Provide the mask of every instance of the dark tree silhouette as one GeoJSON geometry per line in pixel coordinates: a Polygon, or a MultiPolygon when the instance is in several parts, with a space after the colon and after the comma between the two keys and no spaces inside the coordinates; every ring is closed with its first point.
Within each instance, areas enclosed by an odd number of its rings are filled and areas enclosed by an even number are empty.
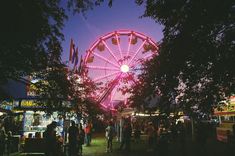
{"type": "MultiPolygon", "coordinates": [[[[0,30],[0,85],[11,79],[19,79],[26,76],[32,76],[39,80],[35,85],[38,89],[36,90],[38,98],[45,100],[48,108],[56,108],[61,106],[61,100],[72,99],[81,99],[82,94],[88,94],[88,87],[92,88],[90,84],[78,84],[74,82],[74,79],[68,79],[68,73],[65,68],[65,65],[62,63],[61,58],[62,49],[61,44],[64,38],[62,31],[64,23],[67,18],[68,9],[76,13],[84,13],[88,10],[92,9],[96,6],[101,4],[104,0],[70,0],[66,1],[56,0],[9,0],[1,2],[0,9],[0,20],[1,18],[0,30]],[[75,90],[80,85],[84,88],[83,92],[75,90]]],[[[7,97],[0,87],[0,99],[7,97]]],[[[111,5],[111,0],[108,5],[111,5]]]]}
{"type": "Polygon", "coordinates": [[[141,83],[133,88],[133,92],[135,95],[131,98],[134,104],[138,104],[140,99],[144,99],[151,94],[157,94],[163,97],[166,104],[170,105],[173,97],[177,99],[178,106],[186,111],[192,112],[198,110],[205,112],[211,112],[212,108],[218,101],[235,92],[235,39],[235,4],[233,0],[222,1],[218,0],[181,0],[177,1],[167,0],[136,0],[137,4],[142,5],[146,5],[146,9],[143,17],[149,17],[164,26],[163,32],[164,36],[160,45],[160,55],[155,57],[149,62],[145,64],[146,70],[140,77],[141,83]]]}

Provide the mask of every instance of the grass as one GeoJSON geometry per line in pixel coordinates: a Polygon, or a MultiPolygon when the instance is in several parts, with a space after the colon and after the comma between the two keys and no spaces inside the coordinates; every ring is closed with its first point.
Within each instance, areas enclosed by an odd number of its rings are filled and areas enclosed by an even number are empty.
{"type": "Polygon", "coordinates": [[[122,151],[118,150],[120,145],[120,143],[116,141],[116,139],[113,140],[113,152],[111,153],[107,153],[106,150],[106,141],[104,137],[99,136],[92,140],[91,146],[86,147],[85,145],[83,148],[83,156],[141,156],[146,154],[146,147],[143,140],[137,143],[136,143],[132,141],[131,144],[131,150],[129,153],[122,151]]]}
{"type": "MultiPolygon", "coordinates": [[[[146,137],[142,135],[141,141],[137,143],[136,144],[133,140],[131,143],[131,151],[128,153],[121,151],[118,150],[120,143],[115,140],[113,142],[113,152],[111,153],[106,153],[106,141],[104,136],[98,136],[93,139],[92,142],[91,146],[87,147],[84,146],[84,152],[83,156],[153,156],[160,155],[153,151],[149,151],[147,145],[146,137]]],[[[204,148],[203,153],[199,154],[198,151],[200,150],[195,142],[190,141],[190,138],[188,138],[184,149],[183,149],[185,153],[185,156],[214,156],[231,155],[233,149],[235,151],[234,147],[229,150],[227,145],[223,143],[216,141],[215,138],[208,139],[207,142],[206,146],[204,148]]],[[[178,142],[174,142],[169,145],[168,151],[168,155],[181,156],[182,156],[182,151],[179,146],[178,142]]]]}
{"type": "MultiPolygon", "coordinates": [[[[98,136],[94,136],[90,146],[89,147],[83,146],[83,156],[154,156],[159,155],[157,156],[162,156],[153,151],[149,151],[147,145],[146,136],[142,136],[141,141],[137,143],[137,142],[132,141],[131,144],[131,150],[129,153],[122,151],[118,150],[120,145],[120,143],[116,141],[116,139],[113,140],[113,152],[111,153],[106,153],[106,140],[104,136],[104,134],[99,134],[98,136]]],[[[215,156],[230,155],[232,156],[231,151],[226,144],[216,141],[214,137],[213,138],[208,140],[203,152],[203,154],[198,154],[199,149],[195,143],[195,142],[190,141],[190,138],[188,138],[187,142],[184,149],[185,153],[185,156],[215,156]]],[[[181,152],[177,142],[175,142],[170,144],[169,149],[166,151],[169,151],[169,156],[172,155],[177,156],[181,156],[182,150],[181,152]]],[[[16,153],[18,154],[11,154],[11,156],[13,156],[24,155],[22,154],[16,153]]],[[[234,148],[231,150],[235,150],[234,148]]]]}

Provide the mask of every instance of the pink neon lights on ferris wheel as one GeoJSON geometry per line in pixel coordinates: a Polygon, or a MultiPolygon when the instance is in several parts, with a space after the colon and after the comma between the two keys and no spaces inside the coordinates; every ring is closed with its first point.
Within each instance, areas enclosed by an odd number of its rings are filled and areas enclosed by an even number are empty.
{"type": "Polygon", "coordinates": [[[144,41],[138,49],[134,55],[129,62],[128,65],[130,65],[136,56],[139,52],[140,50],[146,42],[146,40],[144,40],[144,41]]]}
{"type": "MultiPolygon", "coordinates": [[[[115,92],[111,92],[111,96],[110,100],[113,101],[113,99],[115,95],[117,92],[116,85],[113,90],[115,92]]],[[[111,101],[112,105],[112,109],[113,108],[113,104],[111,101]]]]}
{"type": "Polygon", "coordinates": [[[143,39],[144,40],[148,39],[147,38],[147,37],[138,33],[134,33],[134,35],[143,39]]]}
{"type": "Polygon", "coordinates": [[[95,41],[92,45],[90,49],[90,51],[93,51],[97,45],[99,43],[103,40],[105,40],[115,35],[115,34],[122,35],[131,35],[131,36],[135,35],[135,36],[140,38],[144,40],[148,38],[149,42],[156,48],[158,48],[156,44],[156,43],[153,42],[151,38],[149,38],[143,34],[141,33],[130,30],[118,30],[120,31],[111,32],[101,37],[100,40],[95,41]]]}
{"type": "Polygon", "coordinates": [[[148,54],[150,55],[146,55],[143,59],[145,60],[149,58],[153,57],[154,54],[148,54]]]}
{"type": "Polygon", "coordinates": [[[102,42],[108,50],[113,57],[117,62],[118,64],[119,62],[117,58],[114,54],[113,52],[108,46],[104,40],[102,40],[102,42]]]}
{"type": "Polygon", "coordinates": [[[117,42],[120,55],[121,59],[123,58],[122,53],[121,46],[120,48],[120,43],[118,37],[118,35],[116,33],[115,35],[117,42]]]}
{"type": "Polygon", "coordinates": [[[112,32],[108,34],[103,36],[104,37],[101,37],[102,40],[106,40],[107,38],[112,37],[115,33],[116,32],[112,32]]]}
{"type": "Polygon", "coordinates": [[[110,77],[114,75],[116,75],[121,72],[119,71],[109,74],[107,74],[107,75],[95,78],[93,81],[98,81],[104,79],[108,77],[110,77]]]}
{"type": "Polygon", "coordinates": [[[92,54],[107,62],[118,68],[119,68],[119,65],[112,62],[106,58],[96,53],[94,53],[92,54]]]}
{"type": "MultiPolygon", "coordinates": [[[[152,39],[141,33],[130,30],[119,30],[117,31],[111,32],[104,35],[94,42],[90,48],[87,52],[83,64],[87,71],[83,75],[87,76],[91,76],[91,79],[95,82],[102,82],[102,86],[96,95],[102,97],[106,92],[105,87],[111,85],[113,80],[113,82],[116,86],[111,88],[111,93],[108,92],[110,95],[111,100],[113,100],[115,95],[121,95],[116,93],[121,91],[117,88],[124,85],[130,86],[130,84],[137,83],[137,77],[136,72],[139,73],[135,68],[139,68],[138,71],[141,71],[141,64],[142,60],[147,60],[153,56],[158,54],[158,46],[152,39]],[[98,70],[95,73],[99,75],[99,76],[90,73],[94,70],[98,70]],[[129,39],[128,40],[127,44],[123,43],[125,38],[129,39]],[[127,80],[129,84],[124,83],[124,81],[120,81],[123,79],[127,80]],[[117,79],[118,74],[123,74],[122,76],[117,79]],[[146,46],[149,46],[148,50],[146,52],[146,46]],[[137,38],[139,43],[137,45],[136,43],[137,38]],[[116,77],[114,80],[113,76],[116,77]],[[89,58],[93,57],[93,59],[89,58]]],[[[105,101],[100,103],[104,108],[115,110],[109,106],[113,107],[112,103],[105,101]]],[[[99,97],[95,99],[100,99],[99,97]]]]}
{"type": "Polygon", "coordinates": [[[96,66],[87,65],[86,67],[92,69],[105,70],[110,70],[119,71],[119,69],[118,68],[110,67],[96,66]]]}
{"type": "Polygon", "coordinates": [[[93,51],[97,44],[100,43],[100,40],[97,40],[92,46],[90,49],[90,51],[93,51]]]}

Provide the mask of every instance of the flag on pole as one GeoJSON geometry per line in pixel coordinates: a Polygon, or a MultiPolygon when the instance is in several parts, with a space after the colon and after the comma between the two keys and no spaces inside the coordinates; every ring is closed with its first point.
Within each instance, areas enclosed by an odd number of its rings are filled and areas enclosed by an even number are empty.
{"type": "Polygon", "coordinates": [[[77,47],[72,60],[72,63],[74,63],[73,69],[75,69],[73,70],[77,69],[78,61],[78,47],[77,47]]]}
{"type": "Polygon", "coordinates": [[[75,57],[75,61],[74,66],[77,66],[78,62],[78,47],[76,48],[75,57]]]}
{"type": "Polygon", "coordinates": [[[81,57],[78,69],[79,74],[81,74],[82,70],[82,66],[83,60],[82,55],[81,57]]]}
{"type": "Polygon", "coordinates": [[[72,62],[71,60],[72,64],[76,62],[76,59],[78,59],[78,48],[77,46],[76,51],[75,49],[72,57],[72,62]]]}
{"type": "Polygon", "coordinates": [[[72,58],[72,62],[71,60],[72,64],[76,61],[76,60],[78,53],[78,49],[77,47],[75,51],[75,47],[74,49],[73,55],[72,58]]]}
{"type": "Polygon", "coordinates": [[[70,50],[69,61],[72,61],[72,59],[74,51],[75,46],[72,38],[71,37],[70,46],[70,50]]]}

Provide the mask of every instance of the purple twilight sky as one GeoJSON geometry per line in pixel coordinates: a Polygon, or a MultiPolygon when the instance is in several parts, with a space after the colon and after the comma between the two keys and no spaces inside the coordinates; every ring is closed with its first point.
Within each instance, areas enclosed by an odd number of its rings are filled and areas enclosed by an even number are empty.
{"type": "Polygon", "coordinates": [[[78,46],[79,50],[79,55],[85,55],[85,51],[101,36],[113,31],[123,29],[130,29],[135,31],[140,32],[152,38],[157,43],[162,37],[162,26],[156,23],[150,18],[139,18],[144,12],[144,6],[137,6],[133,0],[114,0],[113,5],[110,9],[106,3],[102,4],[103,5],[97,7],[93,10],[86,12],[86,19],[82,14],[70,15],[68,21],[65,22],[65,26],[63,30],[64,36],[65,34],[65,39],[62,43],[63,50],[62,59],[63,61],[67,61],[69,56],[70,39],[73,38],[75,42],[76,46],[78,46]]]}

